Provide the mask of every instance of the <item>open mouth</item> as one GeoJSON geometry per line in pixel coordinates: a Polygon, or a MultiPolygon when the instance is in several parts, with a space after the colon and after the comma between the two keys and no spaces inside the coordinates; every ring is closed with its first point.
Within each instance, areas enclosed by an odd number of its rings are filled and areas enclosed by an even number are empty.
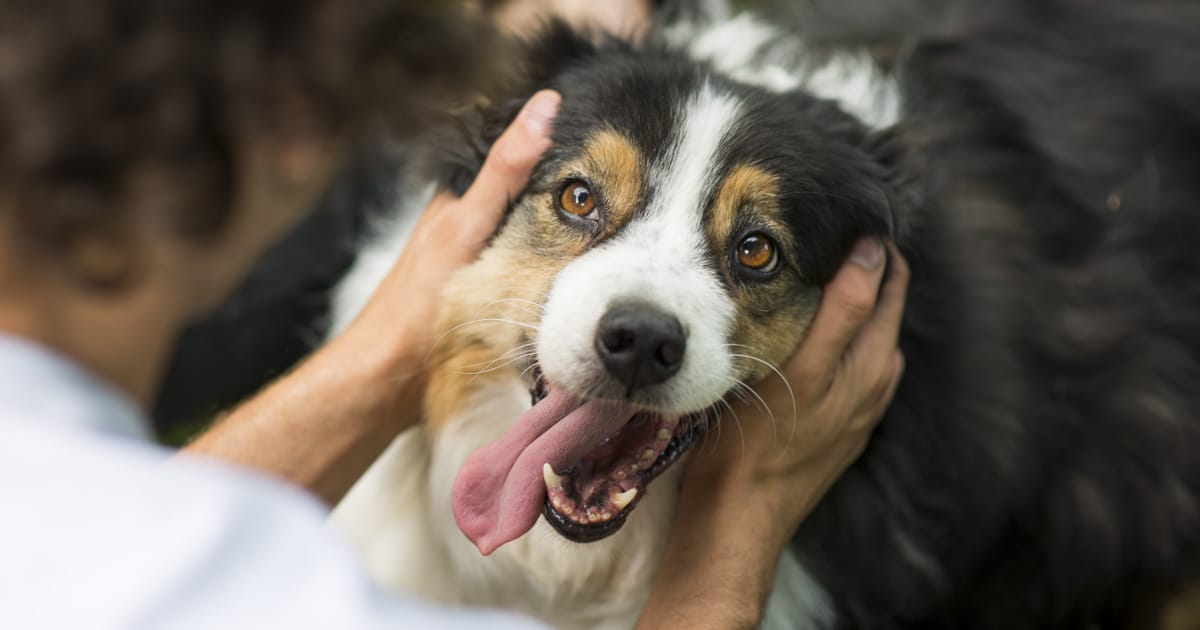
{"type": "MultiPolygon", "coordinates": [[[[701,436],[704,424],[697,421],[700,414],[670,416],[648,411],[637,412],[625,425],[595,448],[567,467],[554,470],[548,463],[542,468],[547,494],[542,511],[546,519],[562,536],[577,542],[594,542],[617,532],[645,494],[646,486],[681,457],[701,436]]],[[[530,391],[533,404],[537,405],[549,395],[552,387],[535,365],[534,382],[530,391]]]]}

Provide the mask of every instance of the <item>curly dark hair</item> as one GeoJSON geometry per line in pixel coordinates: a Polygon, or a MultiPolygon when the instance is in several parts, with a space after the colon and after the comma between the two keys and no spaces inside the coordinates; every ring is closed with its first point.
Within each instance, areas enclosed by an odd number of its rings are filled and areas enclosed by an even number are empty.
{"type": "Polygon", "coordinates": [[[0,2],[0,212],[9,214],[24,244],[51,254],[98,233],[119,237],[134,217],[159,221],[191,240],[212,239],[227,224],[238,186],[237,148],[263,134],[320,133],[336,140],[384,120],[395,129],[413,128],[420,103],[446,91],[471,87],[483,72],[480,50],[493,40],[454,3],[420,0],[7,0],[0,2]]]}

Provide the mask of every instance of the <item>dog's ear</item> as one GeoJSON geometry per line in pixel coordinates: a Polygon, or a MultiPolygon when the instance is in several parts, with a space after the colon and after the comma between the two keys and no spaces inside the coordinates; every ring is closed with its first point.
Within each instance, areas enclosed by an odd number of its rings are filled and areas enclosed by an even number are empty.
{"type": "Polygon", "coordinates": [[[793,226],[800,264],[810,275],[814,283],[822,285],[832,279],[859,237],[871,236],[903,242],[913,207],[917,206],[918,179],[914,177],[906,144],[898,129],[871,130],[831,102],[802,95],[797,102],[808,120],[820,121],[798,160],[810,160],[813,164],[790,189],[796,197],[791,204],[801,209],[793,226]]]}
{"type": "Polygon", "coordinates": [[[915,170],[915,163],[899,127],[891,127],[868,132],[863,138],[862,149],[872,158],[874,174],[871,178],[876,184],[870,194],[875,198],[872,204],[884,228],[879,235],[894,240],[899,240],[905,237],[913,209],[918,206],[920,196],[919,179],[915,170]]]}
{"type": "Polygon", "coordinates": [[[600,35],[577,31],[559,19],[547,23],[529,39],[511,42],[512,59],[510,74],[497,80],[499,87],[454,110],[440,114],[418,150],[418,160],[423,176],[460,195],[470,186],[481,168],[492,145],[515,118],[526,101],[539,90],[554,87],[554,79],[578,64],[597,55],[602,47],[615,45],[600,35]]]}
{"type": "Polygon", "coordinates": [[[803,89],[796,92],[795,103],[807,121],[818,121],[819,133],[824,138],[818,148],[834,167],[818,178],[817,187],[834,200],[833,204],[841,207],[836,220],[840,237],[834,240],[850,243],[860,236],[868,235],[891,239],[901,238],[906,233],[910,211],[918,202],[918,178],[914,166],[918,161],[914,159],[901,127],[871,128],[832,101],[814,97],[803,89]]]}

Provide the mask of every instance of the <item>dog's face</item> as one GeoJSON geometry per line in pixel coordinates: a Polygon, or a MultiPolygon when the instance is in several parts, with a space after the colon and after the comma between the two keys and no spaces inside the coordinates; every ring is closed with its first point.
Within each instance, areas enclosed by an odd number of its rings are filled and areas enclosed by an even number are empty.
{"type": "MultiPolygon", "coordinates": [[[[867,130],[830,104],[801,93],[772,93],[716,76],[683,59],[631,55],[593,59],[557,76],[551,84],[565,99],[555,125],[555,141],[489,251],[465,276],[476,305],[508,304],[500,318],[519,324],[494,337],[528,377],[535,405],[527,424],[543,425],[510,453],[487,453],[488,461],[512,460],[482,475],[526,476],[536,471],[546,519],[564,536],[585,542],[616,532],[645,491],[646,484],[677,459],[719,411],[723,401],[769,374],[801,341],[817,307],[822,291],[857,236],[888,233],[893,223],[887,170],[869,151],[867,130]]],[[[505,488],[526,503],[534,493],[505,488]]],[[[479,316],[462,311],[460,321],[479,316]]]]}

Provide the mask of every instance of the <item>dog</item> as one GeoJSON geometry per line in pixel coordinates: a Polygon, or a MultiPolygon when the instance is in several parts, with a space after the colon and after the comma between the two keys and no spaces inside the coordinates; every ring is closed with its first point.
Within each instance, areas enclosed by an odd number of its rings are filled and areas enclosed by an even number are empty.
{"type": "MultiPolygon", "coordinates": [[[[964,6],[955,21],[918,33],[874,33],[870,47],[819,44],[789,28],[717,5],[674,11],[639,45],[607,40],[552,25],[530,45],[525,84],[456,119],[459,136],[439,136],[431,156],[437,183],[462,191],[523,99],[544,86],[564,95],[550,149],[482,257],[446,285],[421,426],[398,438],[335,510],[333,521],[359,546],[374,577],[393,588],[443,601],[517,609],[560,627],[631,627],[644,603],[668,536],[685,453],[718,421],[724,400],[769,377],[803,339],[827,284],[859,237],[892,238],[910,263],[912,279],[901,342],[908,366],[893,403],[867,449],[806,520],[780,565],[767,626],[804,628],[1150,628],[1159,623],[1169,598],[1197,578],[1200,519],[1200,259],[1190,251],[1200,242],[1200,79],[1200,9],[1178,2],[1127,3],[1049,0],[964,6]]],[[[333,331],[352,319],[402,248],[414,214],[399,212],[380,226],[333,297],[333,331]]]]}

